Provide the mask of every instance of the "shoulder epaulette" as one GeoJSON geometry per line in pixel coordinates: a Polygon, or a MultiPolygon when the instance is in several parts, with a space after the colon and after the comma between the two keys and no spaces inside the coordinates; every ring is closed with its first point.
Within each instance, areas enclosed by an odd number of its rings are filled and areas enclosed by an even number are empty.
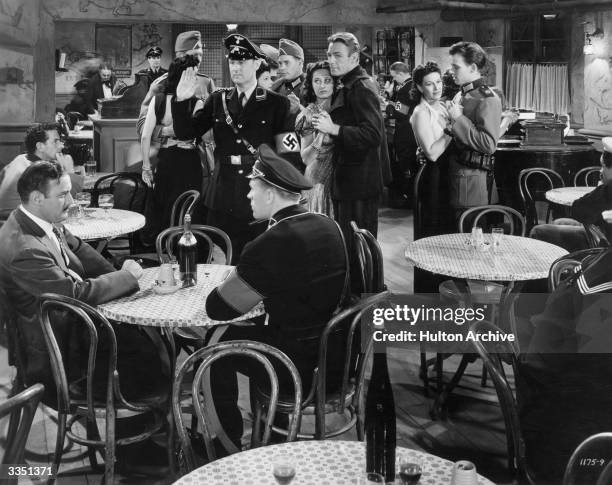
{"type": "Polygon", "coordinates": [[[213,95],[215,93],[219,93],[228,92],[232,90],[234,88],[230,87],[219,87],[214,90],[216,91],[213,91],[213,95]]]}
{"type": "Polygon", "coordinates": [[[262,101],[266,99],[267,97],[267,90],[258,86],[255,91],[256,101],[262,101]]]}
{"type": "Polygon", "coordinates": [[[495,96],[495,94],[492,89],[485,85],[481,85],[479,88],[479,92],[485,97],[491,97],[495,96]]]}

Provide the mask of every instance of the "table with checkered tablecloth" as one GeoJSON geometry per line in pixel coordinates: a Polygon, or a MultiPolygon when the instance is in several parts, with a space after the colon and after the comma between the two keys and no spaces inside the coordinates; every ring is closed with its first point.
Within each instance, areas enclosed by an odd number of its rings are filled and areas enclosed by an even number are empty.
{"type": "Polygon", "coordinates": [[[145,217],[141,214],[132,211],[116,209],[110,209],[107,214],[103,209],[95,208],[85,209],[85,217],[76,220],[70,219],[64,224],[72,234],[84,240],[110,239],[137,231],[145,225],[145,217]]]}
{"type": "Polygon", "coordinates": [[[578,187],[562,187],[549,190],[545,193],[545,196],[548,201],[565,206],[571,206],[573,202],[585,195],[593,191],[596,187],[590,187],[580,186],[578,187]]]}
{"type": "MultiPolygon", "coordinates": [[[[365,467],[365,444],[361,442],[326,440],[324,441],[300,441],[257,448],[235,454],[212,462],[195,470],[176,481],[175,485],[193,485],[197,484],[218,485],[272,485],[276,483],[272,473],[273,464],[278,461],[286,461],[294,465],[296,473],[290,485],[356,485],[364,473],[365,467]]],[[[422,461],[423,471],[419,485],[449,485],[453,472],[453,462],[427,453],[405,448],[397,448],[397,455],[417,458],[422,461]]],[[[479,475],[477,483],[481,485],[493,485],[491,481],[479,475]]]]}

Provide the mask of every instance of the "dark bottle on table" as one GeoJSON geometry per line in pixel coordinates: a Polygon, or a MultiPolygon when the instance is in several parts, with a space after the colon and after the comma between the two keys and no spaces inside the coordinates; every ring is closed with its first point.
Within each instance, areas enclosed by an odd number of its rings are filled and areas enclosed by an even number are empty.
{"type": "Polygon", "coordinates": [[[386,354],[382,353],[375,353],[371,377],[367,393],[365,411],[366,466],[366,472],[379,474],[384,477],[386,483],[394,483],[395,477],[396,420],[394,401],[387,365],[386,354]]]}
{"type": "Polygon", "coordinates": [[[183,287],[195,286],[197,283],[197,242],[194,235],[191,230],[191,217],[188,213],[184,219],[184,230],[178,243],[178,252],[180,276],[183,287]]]}

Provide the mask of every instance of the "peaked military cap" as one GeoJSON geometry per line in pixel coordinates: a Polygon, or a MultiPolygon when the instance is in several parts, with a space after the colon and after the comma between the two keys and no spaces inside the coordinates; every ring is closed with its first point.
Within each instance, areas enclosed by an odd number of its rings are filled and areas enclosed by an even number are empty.
{"type": "Polygon", "coordinates": [[[304,59],[304,53],[302,47],[294,41],[287,39],[279,39],[279,55],[290,55],[299,59],[304,59]]]}
{"type": "Polygon", "coordinates": [[[262,144],[259,148],[256,162],[253,166],[252,172],[247,177],[251,179],[259,178],[271,185],[288,192],[296,194],[300,194],[302,190],[307,190],[312,188],[310,182],[289,162],[280,156],[267,144],[262,144]]]}
{"type": "Polygon", "coordinates": [[[224,40],[224,45],[228,51],[227,57],[228,59],[239,60],[265,58],[265,54],[245,36],[241,34],[234,33],[227,36],[224,40]]]}
{"type": "Polygon", "coordinates": [[[159,57],[161,56],[163,51],[162,50],[161,48],[157,46],[153,46],[148,50],[146,54],[146,58],[153,57],[159,57]]]}
{"type": "Polygon", "coordinates": [[[275,65],[278,66],[279,50],[275,47],[271,45],[267,44],[260,44],[260,49],[264,54],[266,56],[266,60],[275,65]]]}
{"type": "Polygon", "coordinates": [[[188,32],[183,32],[178,35],[175,42],[175,53],[187,51],[194,49],[198,43],[201,43],[201,33],[198,31],[186,31],[188,32]]]}

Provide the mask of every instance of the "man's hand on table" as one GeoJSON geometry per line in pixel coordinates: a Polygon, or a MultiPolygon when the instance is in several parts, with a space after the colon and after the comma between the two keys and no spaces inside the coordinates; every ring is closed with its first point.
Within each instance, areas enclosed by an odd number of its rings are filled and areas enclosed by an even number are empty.
{"type": "Polygon", "coordinates": [[[140,279],[141,278],[143,274],[143,270],[141,266],[135,261],[130,259],[128,259],[124,261],[124,262],[121,269],[130,272],[136,279],[140,279]]]}

